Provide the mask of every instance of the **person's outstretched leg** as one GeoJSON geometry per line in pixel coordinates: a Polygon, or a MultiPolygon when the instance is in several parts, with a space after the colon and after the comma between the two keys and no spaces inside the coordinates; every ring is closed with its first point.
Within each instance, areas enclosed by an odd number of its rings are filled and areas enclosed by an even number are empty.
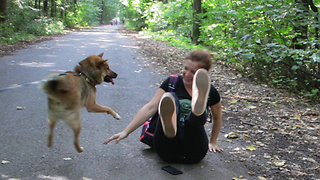
{"type": "Polygon", "coordinates": [[[172,93],[165,93],[162,98],[160,102],[158,111],[160,120],[157,123],[156,129],[154,135],[153,143],[153,147],[161,159],[165,160],[164,161],[176,163],[180,162],[183,157],[182,153],[182,147],[180,137],[181,132],[179,128],[181,123],[177,120],[179,118],[178,114],[179,114],[179,99],[175,94],[171,92],[172,93]],[[173,104],[174,108],[171,108],[173,104]]]}
{"type": "Polygon", "coordinates": [[[164,133],[166,137],[170,138],[174,138],[176,136],[177,130],[177,122],[176,105],[175,100],[172,94],[170,93],[165,93],[162,97],[160,101],[158,109],[159,115],[164,133]]]}
{"type": "Polygon", "coordinates": [[[207,117],[208,112],[206,112],[208,97],[211,85],[210,84],[210,80],[208,76],[208,71],[204,69],[198,69],[195,74],[193,78],[192,93],[191,107],[191,111],[187,117],[186,118],[193,127],[196,128],[203,126],[206,123],[207,117]]]}
{"type": "Polygon", "coordinates": [[[191,107],[191,111],[188,115],[185,120],[184,141],[183,145],[183,149],[185,157],[185,163],[196,163],[200,161],[205,157],[208,150],[208,138],[204,126],[206,122],[207,118],[207,113],[206,111],[209,91],[211,86],[207,70],[203,69],[199,69],[195,74],[193,78],[192,92],[191,107]]]}
{"type": "Polygon", "coordinates": [[[198,69],[195,74],[193,78],[192,93],[192,97],[191,104],[192,112],[195,116],[199,116],[203,114],[206,109],[207,106],[208,96],[210,89],[210,81],[208,75],[208,71],[204,69],[198,69]]]}

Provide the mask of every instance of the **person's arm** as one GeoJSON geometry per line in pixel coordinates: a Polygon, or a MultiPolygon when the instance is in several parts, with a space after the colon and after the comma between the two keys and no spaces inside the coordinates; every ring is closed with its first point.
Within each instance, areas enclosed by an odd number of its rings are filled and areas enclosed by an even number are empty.
{"type": "Polygon", "coordinates": [[[222,117],[221,100],[220,102],[212,106],[210,106],[212,114],[213,121],[212,126],[212,130],[210,139],[209,144],[209,151],[212,152],[217,152],[215,151],[221,152],[224,150],[218,146],[217,143],[218,137],[222,124],[222,117]]]}
{"type": "Polygon", "coordinates": [[[105,141],[104,144],[108,144],[110,142],[114,140],[116,140],[115,142],[116,144],[121,140],[125,138],[143,124],[146,120],[154,115],[157,111],[159,104],[160,100],[162,96],[165,92],[163,89],[159,88],[153,97],[150,102],[149,102],[141,108],[133,119],[129,124],[123,131],[119,133],[114,135],[105,141]]]}

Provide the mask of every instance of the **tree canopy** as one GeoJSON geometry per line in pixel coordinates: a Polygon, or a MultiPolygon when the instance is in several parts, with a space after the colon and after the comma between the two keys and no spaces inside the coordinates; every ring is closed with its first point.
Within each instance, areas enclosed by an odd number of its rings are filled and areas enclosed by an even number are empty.
{"type": "Polygon", "coordinates": [[[188,48],[204,48],[216,53],[218,59],[226,65],[231,66],[248,77],[254,80],[278,87],[287,89],[295,93],[318,99],[320,95],[320,62],[319,39],[319,14],[318,10],[319,0],[259,0],[255,1],[243,0],[218,0],[214,1],[204,0],[185,1],[181,0],[161,0],[157,1],[143,0],[75,0],[71,1],[63,0],[15,0],[11,1],[0,0],[0,42],[9,43],[33,36],[60,33],[67,28],[108,24],[111,19],[118,18],[130,28],[152,34],[154,38],[167,41],[172,45],[188,48]]]}

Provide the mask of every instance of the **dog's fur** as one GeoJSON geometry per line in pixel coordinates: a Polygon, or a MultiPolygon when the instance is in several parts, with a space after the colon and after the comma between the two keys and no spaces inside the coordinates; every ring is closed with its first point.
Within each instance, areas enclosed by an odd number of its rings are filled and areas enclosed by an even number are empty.
{"type": "Polygon", "coordinates": [[[95,55],[90,56],[83,60],[74,68],[74,72],[67,72],[63,74],[53,75],[46,81],[42,85],[42,89],[48,98],[48,120],[49,124],[48,147],[52,146],[53,129],[56,123],[59,119],[63,119],[73,130],[75,135],[74,144],[76,149],[79,153],[83,151],[83,148],[79,144],[79,136],[81,129],[80,112],[82,107],[86,107],[88,112],[105,113],[111,114],[115,119],[120,119],[119,115],[109,107],[103,106],[96,104],[96,90],[95,86],[104,82],[113,82],[112,78],[117,78],[117,74],[110,69],[107,60],[102,60],[103,53],[97,56],[95,55]]]}

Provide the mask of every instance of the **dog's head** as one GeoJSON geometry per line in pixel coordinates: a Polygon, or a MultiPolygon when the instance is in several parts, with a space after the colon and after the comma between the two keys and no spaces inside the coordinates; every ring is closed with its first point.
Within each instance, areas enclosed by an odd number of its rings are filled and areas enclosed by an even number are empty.
{"type": "Polygon", "coordinates": [[[102,52],[100,55],[92,55],[88,57],[80,62],[79,63],[80,66],[76,66],[75,69],[76,72],[85,74],[91,81],[95,81],[96,84],[100,84],[103,82],[111,82],[113,85],[114,83],[113,79],[117,77],[117,73],[116,73],[110,69],[108,62],[102,58],[103,54],[102,52]]]}

